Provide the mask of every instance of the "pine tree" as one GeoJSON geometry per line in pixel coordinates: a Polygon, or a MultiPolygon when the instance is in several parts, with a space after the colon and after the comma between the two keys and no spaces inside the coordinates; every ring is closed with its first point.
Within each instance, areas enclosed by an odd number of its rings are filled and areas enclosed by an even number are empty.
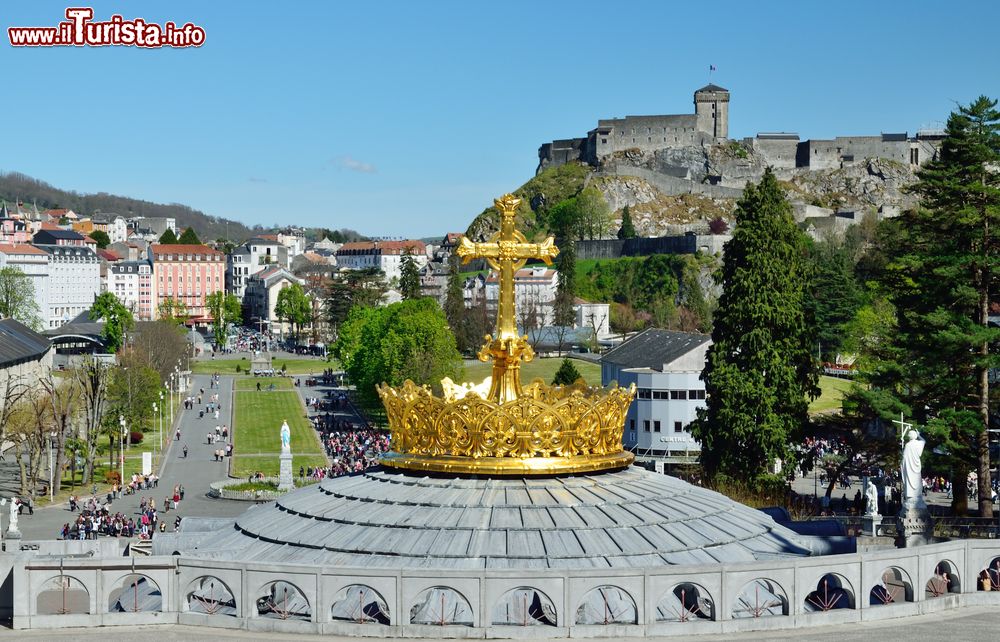
{"type": "Polygon", "coordinates": [[[637,233],[634,226],[630,212],[629,206],[625,205],[622,211],[621,225],[617,234],[618,239],[628,239],[637,237],[637,233]]]}
{"type": "Polygon", "coordinates": [[[571,385],[581,378],[581,376],[578,370],[569,358],[564,358],[552,381],[552,385],[571,385]]]}
{"type": "Polygon", "coordinates": [[[804,238],[792,219],[791,209],[770,169],[758,185],[748,185],[736,209],[737,224],[731,240],[727,242],[720,278],[723,291],[715,317],[712,342],[702,376],[706,383],[707,403],[692,426],[692,435],[701,442],[701,462],[709,479],[722,475],[752,482],[766,476],[777,458],[787,463],[793,455],[790,445],[807,421],[807,396],[818,396],[816,364],[812,356],[813,325],[805,302],[810,285],[809,267],[804,258],[804,238]]]}
{"type": "Polygon", "coordinates": [[[576,264],[575,243],[571,240],[566,240],[560,249],[557,269],[558,273],[557,292],[553,302],[554,322],[555,326],[572,327],[575,323],[576,317],[574,307],[577,289],[576,282],[576,264]]]}
{"type": "Polygon", "coordinates": [[[202,244],[192,227],[187,227],[178,240],[177,243],[184,245],[200,245],[202,244]]]}
{"type": "Polygon", "coordinates": [[[177,244],[178,240],[172,228],[168,227],[159,239],[159,244],[177,244]]]}
{"type": "Polygon", "coordinates": [[[921,207],[889,223],[898,235],[897,242],[888,249],[888,264],[882,279],[898,312],[898,341],[903,351],[904,377],[917,421],[926,421],[929,440],[938,442],[950,455],[953,478],[953,511],[964,514],[966,507],[965,481],[969,468],[977,471],[980,517],[992,518],[989,445],[989,370],[1000,365],[989,346],[1000,340],[1000,330],[989,327],[989,310],[1000,272],[1000,249],[995,238],[1000,219],[1000,117],[996,101],[982,97],[950,114],[939,157],[920,170],[914,191],[921,196],[921,207]]]}
{"type": "Polygon", "coordinates": [[[404,300],[413,300],[421,297],[421,290],[419,270],[413,257],[408,250],[403,256],[401,262],[401,273],[399,281],[400,294],[404,300]]]}
{"type": "Polygon", "coordinates": [[[459,269],[460,260],[457,254],[453,252],[449,257],[448,263],[449,268],[444,307],[444,311],[449,326],[455,335],[459,351],[464,352],[470,347],[466,345],[464,328],[465,310],[463,285],[459,269]]]}

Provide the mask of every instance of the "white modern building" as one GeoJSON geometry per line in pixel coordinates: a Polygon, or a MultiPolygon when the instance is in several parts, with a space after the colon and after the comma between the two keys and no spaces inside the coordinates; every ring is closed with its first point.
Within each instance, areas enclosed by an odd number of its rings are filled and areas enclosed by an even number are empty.
{"type": "Polygon", "coordinates": [[[35,246],[49,254],[49,279],[46,306],[42,311],[44,327],[56,328],[71,320],[82,312],[89,310],[101,290],[100,259],[91,248],[73,245],[40,245],[35,246]]]}
{"type": "Polygon", "coordinates": [[[342,268],[349,269],[377,269],[384,273],[387,283],[392,284],[393,279],[398,280],[401,274],[402,259],[407,254],[411,255],[418,269],[427,264],[429,260],[426,245],[420,240],[403,240],[401,241],[378,241],[345,243],[336,251],[337,265],[342,268]]]}
{"type": "Polygon", "coordinates": [[[289,268],[289,250],[274,238],[254,237],[234,249],[227,257],[227,262],[225,278],[226,290],[241,300],[245,298],[247,278],[272,266],[289,268]]]}
{"type": "Polygon", "coordinates": [[[48,322],[49,255],[43,250],[28,244],[0,244],[0,268],[11,267],[18,269],[30,278],[34,289],[34,294],[43,328],[49,327],[48,322]]]}
{"type": "Polygon", "coordinates": [[[624,431],[623,442],[626,448],[642,455],[661,457],[700,452],[700,444],[691,436],[688,426],[696,418],[698,409],[705,406],[705,387],[701,377],[711,340],[710,336],[648,328],[602,356],[602,384],[606,386],[616,380],[620,386],[637,385],[637,398],[629,408],[624,431]]]}
{"type": "Polygon", "coordinates": [[[289,324],[282,323],[275,313],[275,308],[280,291],[294,284],[303,285],[304,281],[293,274],[285,268],[278,266],[272,266],[256,273],[247,278],[246,282],[245,295],[243,299],[245,314],[244,322],[248,325],[256,327],[268,327],[273,331],[280,331],[284,333],[290,329],[289,324]]]}
{"type": "Polygon", "coordinates": [[[157,306],[157,302],[152,266],[149,261],[123,261],[107,266],[108,291],[114,293],[121,302],[132,311],[137,320],[144,321],[154,320],[157,306]]]}
{"type": "MultiPolygon", "coordinates": [[[[514,273],[514,285],[516,306],[515,313],[520,325],[527,317],[533,317],[534,327],[542,327],[554,324],[553,302],[557,294],[558,274],[556,270],[543,265],[523,268],[514,273]]],[[[499,275],[493,271],[488,274],[485,283],[485,293],[488,306],[495,310],[499,297],[499,275]]]]}

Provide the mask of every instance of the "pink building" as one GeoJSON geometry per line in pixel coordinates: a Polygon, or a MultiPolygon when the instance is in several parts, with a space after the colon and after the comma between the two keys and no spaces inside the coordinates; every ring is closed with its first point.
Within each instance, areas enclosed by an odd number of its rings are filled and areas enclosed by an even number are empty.
{"type": "Polygon", "coordinates": [[[205,306],[205,298],[210,294],[225,290],[224,284],[226,261],[223,253],[203,245],[159,244],[152,244],[147,253],[153,268],[157,308],[168,298],[178,300],[186,306],[188,315],[193,323],[204,323],[211,320],[205,306]]]}

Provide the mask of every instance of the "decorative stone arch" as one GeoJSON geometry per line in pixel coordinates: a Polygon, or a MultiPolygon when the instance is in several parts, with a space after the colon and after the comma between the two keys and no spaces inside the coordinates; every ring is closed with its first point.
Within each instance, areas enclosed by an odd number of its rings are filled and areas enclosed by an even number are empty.
{"type": "Polygon", "coordinates": [[[934,599],[948,593],[961,593],[961,579],[960,575],[957,571],[957,565],[953,562],[947,559],[942,559],[932,568],[930,577],[925,586],[925,599],[934,599]]]}
{"type": "Polygon", "coordinates": [[[257,596],[255,604],[258,617],[286,620],[312,621],[312,608],[304,592],[296,585],[286,580],[280,579],[270,581],[261,586],[255,594],[257,596]]]}
{"type": "Polygon", "coordinates": [[[210,575],[203,575],[190,582],[185,595],[185,607],[188,612],[201,613],[209,615],[221,615],[234,617],[238,616],[238,603],[234,594],[226,583],[217,577],[210,575]]]}
{"type": "Polygon", "coordinates": [[[555,604],[544,592],[534,587],[520,586],[509,590],[500,597],[493,607],[491,615],[491,621],[493,625],[504,626],[556,626],[558,620],[555,604]]]}
{"type": "Polygon", "coordinates": [[[361,584],[351,584],[341,590],[331,607],[331,619],[337,621],[344,621],[359,624],[390,624],[390,612],[386,601],[378,591],[369,586],[361,584]]]}
{"type": "Polygon", "coordinates": [[[890,566],[881,573],[881,582],[873,587],[869,594],[869,606],[875,606],[888,605],[914,601],[913,588],[909,575],[904,569],[896,566],[890,566]]]}
{"type": "Polygon", "coordinates": [[[155,580],[148,576],[140,573],[131,573],[115,579],[110,585],[108,605],[108,613],[115,613],[159,612],[163,610],[163,601],[161,589],[155,580]]]}
{"type": "Polygon", "coordinates": [[[35,596],[35,613],[40,615],[90,614],[90,593],[85,584],[76,577],[64,574],[57,574],[47,579],[41,586],[35,596]]]}
{"type": "Polygon", "coordinates": [[[849,581],[842,575],[830,572],[819,578],[815,589],[806,596],[803,602],[803,608],[806,613],[824,612],[841,609],[855,609],[855,599],[854,592],[849,581]]]}
{"type": "Polygon", "coordinates": [[[1000,557],[993,557],[985,566],[981,571],[978,578],[977,587],[978,591],[1000,591],[1000,557]]]}
{"type": "Polygon", "coordinates": [[[576,610],[575,624],[584,625],[638,624],[638,613],[635,601],[631,594],[619,586],[611,585],[600,585],[586,592],[576,610]]]}
{"type": "Polygon", "coordinates": [[[409,622],[413,624],[473,626],[474,614],[470,603],[464,595],[454,588],[442,586],[434,586],[422,590],[416,597],[410,609],[409,622]]]}
{"type": "Polygon", "coordinates": [[[706,588],[698,584],[690,582],[681,582],[662,595],[656,605],[656,622],[684,622],[704,620],[714,620],[716,616],[715,602],[706,588]]]}
{"type": "Polygon", "coordinates": [[[768,578],[755,578],[744,584],[737,594],[732,607],[732,619],[755,618],[788,615],[789,605],[787,594],[781,585],[775,581],[768,578]]]}

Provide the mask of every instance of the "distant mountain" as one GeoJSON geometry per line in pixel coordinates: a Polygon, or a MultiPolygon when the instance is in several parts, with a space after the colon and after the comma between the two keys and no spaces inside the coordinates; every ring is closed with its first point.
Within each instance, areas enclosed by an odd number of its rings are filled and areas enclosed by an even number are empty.
{"type": "Polygon", "coordinates": [[[240,222],[210,215],[181,204],[161,204],[107,193],[85,194],[60,189],[42,181],[17,172],[0,173],[0,197],[12,204],[16,199],[28,207],[34,201],[40,210],[55,208],[68,208],[81,215],[93,215],[99,213],[111,213],[126,216],[175,217],[178,228],[192,227],[202,240],[225,238],[238,243],[265,229],[260,226],[250,228],[240,222]]]}

